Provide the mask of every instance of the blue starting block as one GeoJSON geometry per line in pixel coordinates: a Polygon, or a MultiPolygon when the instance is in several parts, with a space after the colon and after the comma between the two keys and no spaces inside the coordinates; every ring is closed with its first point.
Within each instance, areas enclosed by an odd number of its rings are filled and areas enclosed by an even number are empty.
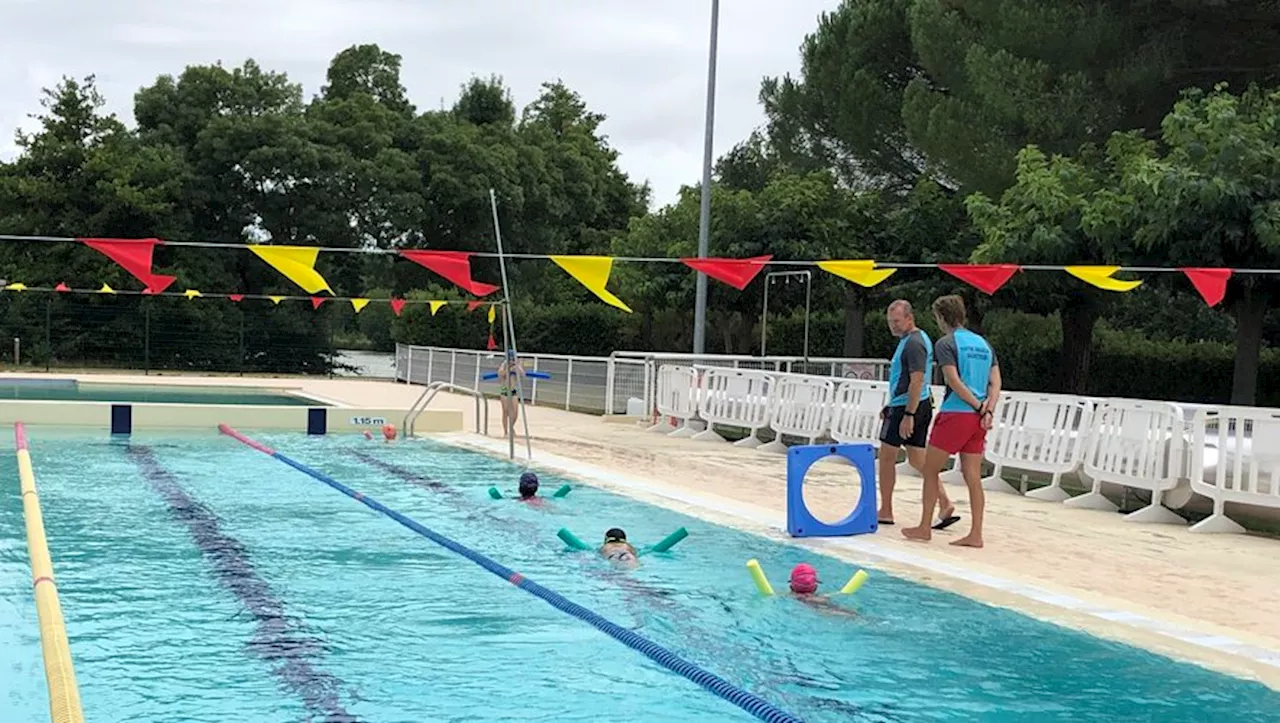
{"type": "Polygon", "coordinates": [[[869,444],[794,445],[787,451],[787,529],[792,537],[848,536],[874,533],[878,530],[877,511],[876,459],[875,448],[869,444]],[[810,467],[819,460],[832,455],[843,457],[853,465],[861,479],[861,493],[857,506],[845,519],[831,524],[823,522],[814,517],[806,507],[803,492],[804,479],[810,467]]]}

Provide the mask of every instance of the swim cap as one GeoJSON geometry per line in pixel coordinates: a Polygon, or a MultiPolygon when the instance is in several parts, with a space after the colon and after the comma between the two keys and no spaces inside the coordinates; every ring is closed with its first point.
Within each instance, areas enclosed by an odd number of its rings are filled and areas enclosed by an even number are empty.
{"type": "Polygon", "coordinates": [[[610,528],[605,534],[605,543],[614,542],[627,542],[626,532],[619,528],[610,528]]]}
{"type": "Polygon", "coordinates": [[[397,431],[395,425],[389,423],[382,426],[382,432],[385,439],[390,440],[395,439],[397,431]]]}
{"type": "Polygon", "coordinates": [[[524,472],[519,479],[518,491],[522,497],[532,497],[537,492],[539,485],[539,481],[537,475],[532,472],[524,472]]]}
{"type": "Polygon", "coordinates": [[[818,575],[815,569],[809,563],[800,563],[793,568],[790,575],[790,587],[793,592],[803,594],[810,594],[816,592],[819,582],[818,575]]]}

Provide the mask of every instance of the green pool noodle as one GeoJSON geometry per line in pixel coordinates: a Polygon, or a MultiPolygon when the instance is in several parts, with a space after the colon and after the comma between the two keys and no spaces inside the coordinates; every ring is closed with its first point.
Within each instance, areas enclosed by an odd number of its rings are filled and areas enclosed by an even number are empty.
{"type": "Polygon", "coordinates": [[[571,485],[565,484],[558,489],[553,495],[553,498],[562,498],[568,495],[571,490],[571,485]]]}
{"type": "Polygon", "coordinates": [[[649,552],[666,552],[688,536],[687,530],[683,527],[681,527],[650,548],[649,552]]]}
{"type": "Polygon", "coordinates": [[[587,545],[578,538],[570,531],[566,528],[561,528],[556,535],[570,548],[579,551],[590,551],[592,548],[587,545]]]}
{"type": "Polygon", "coordinates": [[[497,500],[502,499],[502,495],[499,490],[495,487],[490,487],[488,490],[488,495],[493,499],[497,500]]]}

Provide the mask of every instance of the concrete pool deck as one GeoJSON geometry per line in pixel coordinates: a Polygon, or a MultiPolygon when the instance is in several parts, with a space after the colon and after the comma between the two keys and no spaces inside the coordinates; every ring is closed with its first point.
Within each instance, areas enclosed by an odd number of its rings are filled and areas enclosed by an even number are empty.
{"type": "MultiPolygon", "coordinates": [[[[785,532],[785,458],[779,455],[643,432],[640,426],[549,408],[528,409],[535,465],[565,473],[606,489],[844,559],[1045,619],[1261,682],[1280,691],[1280,540],[1244,535],[1196,535],[1179,526],[1134,524],[1115,514],[1076,509],[1008,494],[987,493],[986,548],[979,550],[954,548],[946,544],[968,530],[968,505],[964,488],[948,487],[964,520],[926,545],[905,541],[898,530],[919,516],[920,480],[901,476],[894,499],[898,526],[881,528],[878,534],[852,538],[791,540],[785,532]]],[[[352,406],[405,409],[420,395],[422,387],[386,382],[345,379],[216,377],[83,374],[82,379],[106,383],[179,384],[287,388],[352,406]]],[[[809,472],[805,495],[814,512],[827,520],[845,515],[857,497],[850,467],[824,462],[809,472]]],[[[499,438],[501,414],[495,399],[489,401],[490,437],[459,433],[445,436],[448,441],[505,457],[507,444],[499,438]]],[[[441,394],[431,407],[462,412],[465,429],[473,429],[474,401],[467,397],[441,394]]],[[[978,651],[949,651],[942,640],[940,654],[982,654],[978,651]]],[[[1024,673],[1052,676],[1052,669],[1024,673]]]]}

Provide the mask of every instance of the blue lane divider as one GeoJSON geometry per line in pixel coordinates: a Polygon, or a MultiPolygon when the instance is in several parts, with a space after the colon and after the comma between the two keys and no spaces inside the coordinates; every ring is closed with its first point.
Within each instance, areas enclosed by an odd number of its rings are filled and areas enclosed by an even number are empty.
{"type": "Polygon", "coordinates": [[[680,675],[767,723],[801,723],[802,719],[779,709],[763,699],[678,656],[644,637],[619,625],[504,566],[488,557],[428,528],[414,520],[341,483],[327,475],[248,438],[224,424],[218,427],[222,433],[266,454],[383,514],[437,544],[458,554],[562,611],[578,618],[671,671],[680,675]]]}

